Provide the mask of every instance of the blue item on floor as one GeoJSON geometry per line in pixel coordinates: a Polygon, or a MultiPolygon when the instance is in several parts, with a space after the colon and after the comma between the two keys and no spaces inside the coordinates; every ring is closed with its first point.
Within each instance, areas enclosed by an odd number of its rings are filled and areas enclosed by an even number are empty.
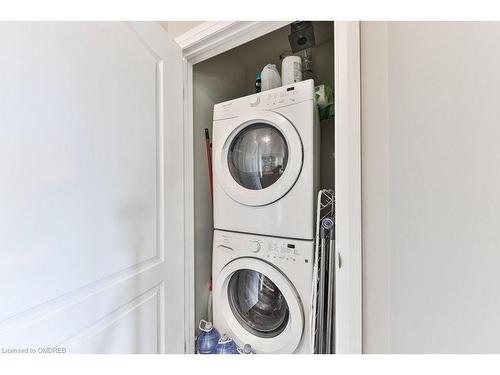
{"type": "Polygon", "coordinates": [[[197,352],[200,354],[211,354],[215,353],[215,350],[218,344],[220,337],[220,335],[216,329],[214,328],[212,323],[201,319],[199,326],[201,332],[197,339],[197,352]]]}
{"type": "Polygon", "coordinates": [[[239,349],[235,342],[229,337],[225,334],[223,334],[218,341],[218,343],[215,350],[215,354],[240,354],[238,350],[239,349]]]}

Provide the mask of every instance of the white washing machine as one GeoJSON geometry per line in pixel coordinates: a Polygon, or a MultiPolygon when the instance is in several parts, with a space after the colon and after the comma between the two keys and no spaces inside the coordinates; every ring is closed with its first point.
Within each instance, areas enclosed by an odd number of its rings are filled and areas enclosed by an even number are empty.
{"type": "Polygon", "coordinates": [[[213,315],[214,325],[221,333],[227,333],[239,345],[250,344],[256,353],[311,353],[311,340],[310,325],[313,261],[314,248],[313,241],[280,238],[214,230],[213,271],[214,285],[213,294],[213,315]]]}
{"type": "Polygon", "coordinates": [[[319,122],[316,104],[314,98],[314,80],[309,80],[214,105],[213,140],[214,201],[214,225],[216,229],[248,233],[254,233],[300,239],[314,239],[314,216],[319,173],[319,122]]]}

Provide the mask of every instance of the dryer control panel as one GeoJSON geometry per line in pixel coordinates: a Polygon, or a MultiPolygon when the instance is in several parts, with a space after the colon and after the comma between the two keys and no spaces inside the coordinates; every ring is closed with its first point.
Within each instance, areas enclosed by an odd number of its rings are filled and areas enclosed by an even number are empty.
{"type": "Polygon", "coordinates": [[[300,240],[280,238],[264,236],[255,236],[248,234],[214,231],[214,245],[221,250],[230,252],[237,256],[249,256],[262,259],[272,263],[277,262],[304,263],[308,263],[312,262],[313,256],[314,241],[300,240]]]}
{"type": "Polygon", "coordinates": [[[308,80],[288,85],[243,97],[214,105],[214,114],[213,121],[244,115],[249,109],[268,110],[298,103],[308,100],[314,100],[314,80],[308,80]]]}

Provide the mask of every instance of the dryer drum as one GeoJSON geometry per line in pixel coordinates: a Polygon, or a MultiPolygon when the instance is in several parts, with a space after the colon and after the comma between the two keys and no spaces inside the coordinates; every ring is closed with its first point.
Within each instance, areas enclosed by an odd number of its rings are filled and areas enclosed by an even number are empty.
{"type": "Polygon", "coordinates": [[[289,310],[288,305],[283,295],[275,284],[266,276],[256,271],[247,269],[243,269],[235,272],[231,277],[228,287],[228,299],[232,312],[242,326],[251,333],[259,337],[274,337],[278,335],[283,331],[287,324],[289,319],[289,310]]]}
{"type": "Polygon", "coordinates": [[[252,190],[261,190],[275,183],[283,174],[288,162],[288,147],[285,139],[282,133],[272,125],[261,123],[256,123],[246,127],[235,137],[230,146],[228,156],[228,167],[231,174],[235,181],[243,187],[252,190]]]}

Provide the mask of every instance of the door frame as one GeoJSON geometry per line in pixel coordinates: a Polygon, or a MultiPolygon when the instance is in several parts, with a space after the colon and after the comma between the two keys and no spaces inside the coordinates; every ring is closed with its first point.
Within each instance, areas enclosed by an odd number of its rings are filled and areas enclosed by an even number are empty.
{"type": "MultiPolygon", "coordinates": [[[[336,141],[335,160],[336,222],[343,225],[336,225],[336,249],[342,260],[342,266],[336,273],[337,292],[336,304],[342,307],[337,309],[336,336],[338,353],[362,353],[362,304],[361,203],[361,125],[360,102],[360,53],[359,22],[338,21],[334,25],[335,74],[335,100],[336,116],[335,137],[336,141]]],[[[184,143],[184,175],[185,275],[185,347],[186,353],[194,353],[195,325],[194,254],[194,171],[193,148],[193,65],[292,23],[284,21],[222,21],[218,22],[205,22],[174,39],[181,46],[183,59],[184,143]]]]}

